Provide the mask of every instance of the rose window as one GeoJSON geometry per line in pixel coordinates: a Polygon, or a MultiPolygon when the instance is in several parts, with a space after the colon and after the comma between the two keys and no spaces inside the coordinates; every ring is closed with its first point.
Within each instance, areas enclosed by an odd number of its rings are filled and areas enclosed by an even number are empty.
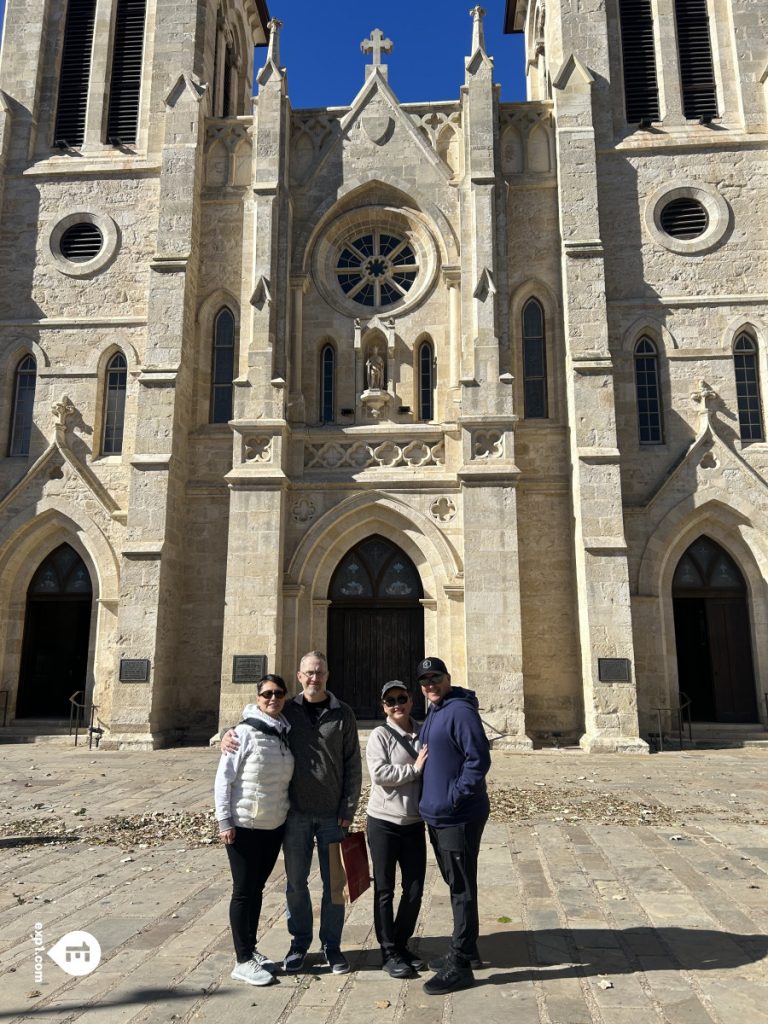
{"type": "Polygon", "coordinates": [[[337,262],[336,273],[340,287],[349,298],[364,306],[377,307],[391,305],[406,295],[416,279],[418,267],[413,249],[408,241],[389,233],[374,231],[345,244],[342,248],[337,262]]]}

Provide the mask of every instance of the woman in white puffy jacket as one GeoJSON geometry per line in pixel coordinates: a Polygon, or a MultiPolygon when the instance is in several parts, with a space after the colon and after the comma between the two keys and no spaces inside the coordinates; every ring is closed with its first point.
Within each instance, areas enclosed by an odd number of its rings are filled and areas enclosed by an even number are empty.
{"type": "Polygon", "coordinates": [[[264,886],[279,856],[289,804],[288,791],[295,761],[286,737],[291,727],[282,713],[286,696],[286,685],[280,676],[269,674],[260,679],[257,691],[257,703],[245,705],[242,722],[235,729],[240,746],[234,753],[222,754],[215,781],[215,808],[221,838],[226,847],[233,880],[233,889],[229,912],[237,963],[230,977],[253,985],[267,985],[273,981],[278,966],[255,948],[264,886]]]}

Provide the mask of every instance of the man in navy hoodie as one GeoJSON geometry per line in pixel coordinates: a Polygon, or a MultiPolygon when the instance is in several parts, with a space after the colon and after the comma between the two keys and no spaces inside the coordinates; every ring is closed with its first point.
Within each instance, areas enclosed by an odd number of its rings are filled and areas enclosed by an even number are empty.
{"type": "Polygon", "coordinates": [[[444,994],[474,985],[472,965],[478,962],[477,942],[479,930],[477,879],[478,858],[481,838],[490,810],[485,778],[490,768],[490,749],[478,711],[478,702],[473,691],[452,685],[445,663],[440,658],[430,657],[419,662],[416,674],[428,704],[427,716],[420,732],[422,744],[429,752],[423,771],[423,786],[419,809],[428,826],[431,843],[443,878],[450,890],[454,927],[448,954],[428,965],[437,972],[423,987],[428,994],[444,994]]]}

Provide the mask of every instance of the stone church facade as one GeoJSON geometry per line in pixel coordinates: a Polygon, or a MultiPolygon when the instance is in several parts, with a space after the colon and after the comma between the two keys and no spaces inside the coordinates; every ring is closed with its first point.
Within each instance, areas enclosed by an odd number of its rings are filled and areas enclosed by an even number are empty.
{"type": "Polygon", "coordinates": [[[360,92],[345,107],[293,110],[279,51],[281,25],[255,0],[170,5],[163,0],[8,0],[0,75],[0,268],[0,680],[10,721],[66,717],[71,693],[96,706],[105,745],[149,747],[204,737],[236,718],[264,667],[291,679],[302,651],[328,650],[333,691],[371,718],[382,681],[411,676],[423,653],[443,656],[456,680],[476,690],[494,744],[524,750],[539,740],[578,741],[590,751],[638,751],[684,693],[697,720],[753,729],[768,715],[768,458],[763,411],[768,339],[767,28],[750,0],[616,0],[577,4],[509,0],[506,28],[525,32],[529,100],[501,104],[478,7],[468,22],[464,83],[456,100],[401,104],[387,79],[388,40],[376,29],[362,45],[360,92]],[[250,68],[253,46],[266,46],[255,81],[250,68]]]}

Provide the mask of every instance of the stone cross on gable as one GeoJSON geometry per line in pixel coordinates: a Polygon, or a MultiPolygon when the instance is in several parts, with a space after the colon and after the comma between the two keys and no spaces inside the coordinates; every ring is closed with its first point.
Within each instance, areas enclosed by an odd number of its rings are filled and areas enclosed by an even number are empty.
{"type": "Polygon", "coordinates": [[[361,42],[361,51],[364,53],[372,52],[373,56],[372,63],[373,66],[381,66],[381,53],[391,53],[393,48],[393,44],[391,40],[384,37],[383,33],[380,29],[376,28],[372,31],[370,39],[366,39],[361,42]]]}

